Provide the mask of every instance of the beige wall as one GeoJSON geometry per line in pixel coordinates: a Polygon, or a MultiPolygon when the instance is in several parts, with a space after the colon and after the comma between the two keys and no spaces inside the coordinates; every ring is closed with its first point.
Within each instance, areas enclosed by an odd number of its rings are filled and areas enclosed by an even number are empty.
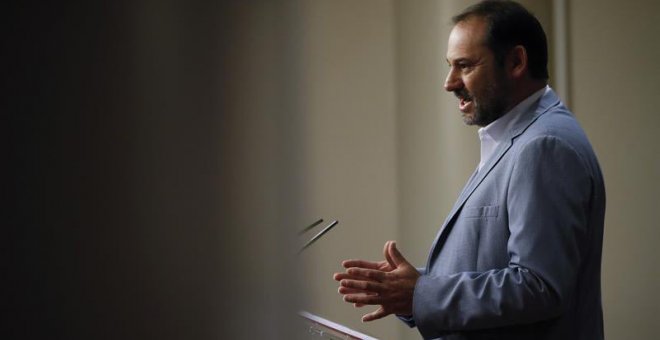
{"type": "Polygon", "coordinates": [[[307,200],[302,210],[300,227],[318,218],[337,219],[341,222],[336,228],[301,257],[306,269],[303,273],[306,279],[309,297],[304,308],[309,311],[385,339],[397,331],[397,323],[386,322],[373,326],[360,324],[360,312],[341,301],[332,273],[340,270],[340,261],[349,257],[378,258],[385,241],[396,237],[398,215],[396,189],[396,97],[394,27],[392,2],[376,1],[306,1],[302,7],[303,52],[302,67],[303,72],[300,92],[306,166],[302,183],[307,200]]]}
{"type": "MultiPolygon", "coordinates": [[[[464,182],[478,162],[477,129],[463,125],[453,97],[441,88],[447,71],[445,60],[446,40],[451,28],[450,17],[475,1],[304,1],[301,13],[303,18],[301,104],[303,115],[304,163],[302,224],[319,217],[340,219],[341,225],[301,258],[308,289],[305,309],[369,334],[386,339],[415,339],[420,336],[393,318],[362,324],[358,318],[369,309],[357,310],[341,301],[331,277],[342,259],[353,257],[379,259],[384,240],[397,239],[405,255],[416,265],[423,265],[433,238],[464,182]]],[[[659,11],[654,2],[582,1],[570,2],[565,14],[568,41],[554,40],[558,13],[553,13],[553,0],[522,2],[540,18],[549,37],[551,48],[567,46],[568,86],[550,82],[570,99],[570,105],[585,128],[601,160],[608,191],[608,206],[603,263],[603,295],[607,336],[611,339],[650,338],[652,325],[658,321],[659,300],[653,289],[660,286],[660,267],[654,263],[659,254],[654,247],[660,236],[652,211],[659,207],[653,194],[659,189],[654,177],[658,172],[658,148],[652,141],[652,129],[660,121],[651,103],[658,91],[652,84],[660,80],[659,68],[653,66],[660,58],[660,47],[650,45],[658,32],[653,23],[659,11]]],[[[558,69],[551,53],[551,74],[558,69]]]]}
{"type": "Polygon", "coordinates": [[[660,272],[658,243],[660,239],[660,224],[655,214],[660,207],[659,202],[660,149],[656,139],[660,118],[656,102],[660,95],[660,66],[660,44],[656,41],[660,31],[657,25],[660,14],[660,4],[655,1],[572,1],[570,7],[570,47],[572,107],[590,137],[598,155],[604,173],[608,198],[606,218],[602,278],[604,311],[606,334],[609,339],[657,339],[657,326],[660,322],[660,272]]]}

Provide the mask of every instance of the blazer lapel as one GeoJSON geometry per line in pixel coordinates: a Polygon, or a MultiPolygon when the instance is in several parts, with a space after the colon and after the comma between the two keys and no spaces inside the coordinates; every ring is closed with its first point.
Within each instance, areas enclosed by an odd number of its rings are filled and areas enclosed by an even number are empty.
{"type": "Polygon", "coordinates": [[[433,243],[427,262],[427,273],[431,269],[432,262],[442,246],[447,235],[450,231],[454,220],[467,200],[488,175],[494,167],[512,146],[516,138],[524,132],[530,125],[551,108],[561,104],[555,93],[551,89],[543,95],[536,106],[534,111],[530,114],[525,114],[515,125],[510,131],[508,136],[497,148],[491,157],[480,171],[473,173],[443,224],[433,243]]]}

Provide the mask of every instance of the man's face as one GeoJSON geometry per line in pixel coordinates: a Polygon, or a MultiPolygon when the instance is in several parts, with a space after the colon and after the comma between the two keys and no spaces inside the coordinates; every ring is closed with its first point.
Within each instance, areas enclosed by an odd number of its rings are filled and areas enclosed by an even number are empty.
{"type": "Polygon", "coordinates": [[[508,100],[507,96],[510,92],[510,87],[505,75],[503,67],[497,65],[493,52],[486,46],[485,37],[487,22],[480,18],[472,18],[455,25],[451,32],[448,43],[447,61],[450,68],[444,86],[447,91],[452,92],[459,98],[459,109],[463,114],[464,123],[471,125],[486,126],[504,114],[508,100]]]}

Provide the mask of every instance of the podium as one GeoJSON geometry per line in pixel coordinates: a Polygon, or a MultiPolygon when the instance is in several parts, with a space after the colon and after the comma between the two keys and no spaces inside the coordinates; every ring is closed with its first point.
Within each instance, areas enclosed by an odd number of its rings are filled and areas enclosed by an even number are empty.
{"type": "Polygon", "coordinates": [[[308,339],[314,339],[353,340],[357,339],[372,340],[377,340],[377,339],[326,319],[305,311],[300,311],[299,316],[303,319],[307,331],[306,334],[308,339]]]}

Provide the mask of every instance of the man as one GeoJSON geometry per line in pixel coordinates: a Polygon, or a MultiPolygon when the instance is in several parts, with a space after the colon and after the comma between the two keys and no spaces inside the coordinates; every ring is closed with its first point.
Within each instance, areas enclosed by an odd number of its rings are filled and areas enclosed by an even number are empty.
{"type": "Polygon", "coordinates": [[[379,309],[364,316],[362,321],[371,321],[393,313],[411,326],[416,326],[425,339],[603,339],[603,330],[600,285],[600,270],[605,202],[603,179],[594,153],[583,131],[572,115],[547,85],[547,45],[545,35],[537,19],[517,3],[506,1],[484,1],[469,8],[455,17],[448,43],[447,59],[450,68],[444,88],[457,95],[465,124],[480,126],[481,158],[479,166],[466,185],[434,241],[425,268],[415,269],[401,254],[392,240],[385,244],[383,261],[349,260],[342,262],[347,271],[333,275],[345,300],[358,306],[379,305],[379,309]]]}

